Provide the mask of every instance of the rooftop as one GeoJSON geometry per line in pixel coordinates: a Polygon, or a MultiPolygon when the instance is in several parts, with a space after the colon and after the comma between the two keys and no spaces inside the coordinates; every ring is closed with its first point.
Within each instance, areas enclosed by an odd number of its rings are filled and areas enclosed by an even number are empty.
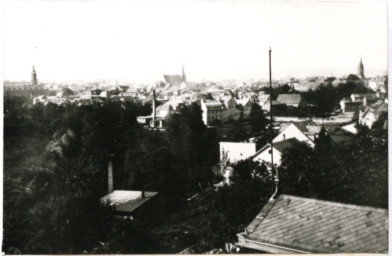
{"type": "Polygon", "coordinates": [[[386,209],[368,207],[331,202],[319,200],[286,195],[280,195],[276,200],[272,200],[266,204],[257,216],[248,226],[245,233],[238,234],[239,243],[242,247],[254,249],[261,251],[277,253],[372,253],[380,252],[386,253],[388,249],[388,213],[386,209]]]}
{"type": "Polygon", "coordinates": [[[273,143],[273,147],[280,152],[282,152],[286,149],[294,148],[296,146],[301,144],[302,143],[295,138],[291,138],[289,139],[273,143]]]}
{"type": "Polygon", "coordinates": [[[301,101],[301,95],[299,94],[280,94],[276,100],[284,104],[299,104],[301,101]]]}
{"type": "Polygon", "coordinates": [[[101,198],[101,202],[104,203],[111,205],[109,206],[114,206],[117,212],[124,212],[131,213],[143,204],[159,193],[157,192],[151,192],[145,191],[145,196],[146,197],[142,198],[142,191],[120,190],[114,190],[114,191],[105,196],[101,198]]]}

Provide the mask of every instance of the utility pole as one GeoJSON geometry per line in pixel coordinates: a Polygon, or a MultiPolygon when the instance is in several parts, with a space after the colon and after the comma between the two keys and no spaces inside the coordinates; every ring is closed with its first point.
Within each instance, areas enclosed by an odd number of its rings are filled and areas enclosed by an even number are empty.
{"type": "Polygon", "coordinates": [[[278,191],[279,176],[278,171],[278,170],[274,168],[273,155],[273,130],[272,123],[273,125],[272,108],[272,80],[271,61],[271,55],[272,51],[270,46],[269,51],[269,73],[270,93],[270,143],[271,151],[270,149],[271,155],[271,170],[274,176],[275,191],[271,199],[274,199],[278,191]]]}

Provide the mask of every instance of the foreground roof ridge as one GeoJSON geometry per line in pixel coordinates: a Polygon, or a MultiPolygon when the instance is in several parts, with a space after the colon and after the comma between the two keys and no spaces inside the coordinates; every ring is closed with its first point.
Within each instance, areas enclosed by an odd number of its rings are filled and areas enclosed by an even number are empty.
{"type": "Polygon", "coordinates": [[[370,206],[364,206],[352,204],[343,203],[330,201],[326,200],[310,198],[303,197],[290,195],[285,194],[281,194],[278,198],[286,199],[297,199],[309,202],[317,203],[339,207],[342,207],[351,209],[366,210],[370,210],[384,213],[388,213],[388,209],[372,207],[370,206]]]}

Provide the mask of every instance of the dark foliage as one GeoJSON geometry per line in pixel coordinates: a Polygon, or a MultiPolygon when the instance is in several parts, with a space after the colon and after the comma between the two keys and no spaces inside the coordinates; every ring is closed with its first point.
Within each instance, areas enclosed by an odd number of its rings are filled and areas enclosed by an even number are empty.
{"type": "MultiPolygon", "coordinates": [[[[359,133],[355,136],[353,144],[349,146],[339,146],[333,143],[324,131],[321,132],[316,144],[314,151],[306,145],[302,145],[287,151],[283,153],[282,160],[282,164],[279,169],[281,176],[281,192],[284,193],[360,205],[367,205],[377,207],[387,208],[388,204],[388,161],[387,130],[377,127],[384,127],[379,123],[375,123],[375,129],[370,130],[365,127],[359,127],[359,133]]],[[[381,119],[380,123],[384,123],[381,119]]]]}
{"type": "Polygon", "coordinates": [[[210,184],[212,179],[211,169],[216,163],[218,156],[218,145],[215,132],[207,129],[201,119],[201,111],[199,105],[184,106],[170,118],[166,132],[153,131],[144,129],[137,124],[136,116],[149,114],[151,110],[144,105],[134,102],[110,102],[79,107],[71,104],[60,106],[49,104],[45,106],[41,104],[32,105],[18,98],[6,98],[5,103],[5,141],[7,145],[5,154],[4,179],[7,183],[4,193],[4,235],[3,250],[8,252],[37,253],[80,253],[87,252],[134,253],[147,252],[148,244],[140,242],[147,236],[146,225],[134,222],[130,225],[125,221],[114,218],[112,211],[99,204],[99,198],[107,193],[107,163],[110,159],[115,163],[114,188],[121,189],[159,191],[169,208],[174,208],[184,203],[187,196],[210,184]],[[32,139],[32,143],[23,148],[23,143],[32,139]],[[19,157],[27,153],[28,160],[19,157]]]}

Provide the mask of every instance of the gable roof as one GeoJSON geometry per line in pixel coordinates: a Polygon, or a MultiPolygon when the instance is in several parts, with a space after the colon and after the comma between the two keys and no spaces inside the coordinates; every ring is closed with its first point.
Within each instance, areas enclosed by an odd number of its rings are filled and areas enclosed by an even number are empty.
{"type": "Polygon", "coordinates": [[[151,192],[145,191],[145,196],[146,197],[142,198],[142,191],[120,190],[114,190],[114,191],[105,196],[100,199],[101,203],[108,204],[115,207],[116,212],[120,212],[131,213],[143,204],[159,193],[157,192],[151,192]]]}
{"type": "Polygon", "coordinates": [[[272,200],[267,203],[253,221],[246,227],[246,232],[238,234],[239,242],[240,246],[268,252],[281,253],[366,253],[387,252],[388,248],[388,211],[384,209],[345,204],[286,195],[280,195],[276,200],[272,200]]]}
{"type": "MultiPolygon", "coordinates": [[[[289,139],[273,143],[273,148],[278,151],[282,153],[283,153],[284,150],[287,149],[293,148],[302,143],[295,138],[291,138],[289,139]]],[[[259,155],[267,149],[270,148],[270,144],[269,143],[267,144],[256,152],[251,158],[252,159],[256,158],[259,155]]]]}
{"type": "Polygon", "coordinates": [[[299,94],[279,94],[277,101],[281,102],[283,104],[300,104],[301,100],[301,95],[299,94]]]}
{"type": "MultiPolygon", "coordinates": [[[[309,136],[309,135],[313,135],[320,132],[321,128],[321,126],[313,125],[309,125],[309,122],[289,122],[291,123],[282,124],[280,129],[280,133],[284,132],[287,129],[291,126],[295,126],[299,131],[311,141],[313,142],[313,141],[309,136]]],[[[275,138],[279,136],[279,134],[275,137],[275,138]]]]}

